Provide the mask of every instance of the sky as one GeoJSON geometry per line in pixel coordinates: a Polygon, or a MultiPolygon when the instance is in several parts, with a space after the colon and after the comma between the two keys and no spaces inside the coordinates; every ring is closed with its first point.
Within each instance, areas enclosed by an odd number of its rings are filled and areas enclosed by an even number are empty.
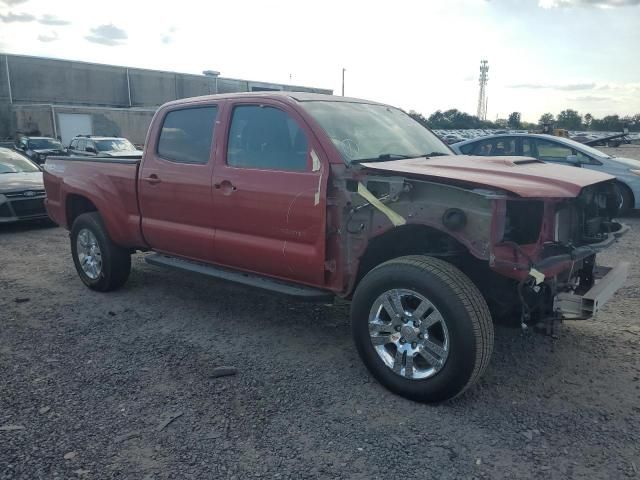
{"type": "Polygon", "coordinates": [[[511,111],[521,111],[523,120],[536,122],[541,114],[570,108],[599,117],[613,113],[624,115],[640,113],[640,0],[368,0],[278,1],[245,0],[241,2],[185,0],[178,1],[122,0],[0,0],[0,52],[50,57],[191,73],[217,69],[225,77],[329,88],[340,95],[342,71],[345,67],[345,95],[380,101],[428,115],[434,111],[454,108],[474,114],[477,108],[479,64],[482,58],[489,61],[488,119],[506,118],[511,111]]]}

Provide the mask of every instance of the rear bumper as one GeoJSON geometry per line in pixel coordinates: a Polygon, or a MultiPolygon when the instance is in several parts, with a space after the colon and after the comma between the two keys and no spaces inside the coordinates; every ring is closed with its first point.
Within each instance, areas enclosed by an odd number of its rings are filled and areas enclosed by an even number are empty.
{"type": "Polygon", "coordinates": [[[623,286],[627,278],[629,266],[629,262],[622,262],[614,268],[610,270],[600,279],[596,281],[595,285],[582,295],[578,295],[571,293],[561,293],[557,294],[554,300],[554,310],[566,319],[587,319],[593,317],[609,300],[614,295],[617,290],[623,286]]]}

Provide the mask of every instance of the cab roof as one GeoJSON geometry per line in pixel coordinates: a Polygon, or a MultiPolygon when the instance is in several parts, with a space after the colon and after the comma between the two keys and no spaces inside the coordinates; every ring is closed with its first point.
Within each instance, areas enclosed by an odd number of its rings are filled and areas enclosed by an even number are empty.
{"type": "Polygon", "coordinates": [[[172,101],[164,105],[176,105],[188,103],[204,103],[208,101],[224,99],[249,98],[278,99],[293,102],[312,102],[316,101],[335,102],[360,103],[378,105],[385,105],[385,104],[369,100],[333,95],[304,92],[282,91],[270,91],[266,92],[241,92],[217,94],[186,98],[172,101]]]}

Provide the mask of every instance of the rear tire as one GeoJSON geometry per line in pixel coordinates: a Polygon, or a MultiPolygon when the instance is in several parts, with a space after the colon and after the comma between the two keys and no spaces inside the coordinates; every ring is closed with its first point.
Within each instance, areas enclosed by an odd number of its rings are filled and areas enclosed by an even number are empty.
{"type": "Polygon", "coordinates": [[[478,380],[488,365],[493,347],[494,333],[490,314],[486,302],[477,288],[467,276],[451,264],[436,258],[415,255],[397,258],[379,265],[366,275],[355,290],[351,310],[352,333],[359,354],[372,375],[388,389],[406,398],[424,402],[441,402],[458,396],[478,380]]]}
{"type": "Polygon", "coordinates": [[[131,266],[131,260],[129,251],[113,243],[109,236],[99,213],[95,212],[80,214],[74,221],[71,231],[71,248],[73,260],[78,274],[85,285],[94,290],[104,292],[114,290],[122,286],[129,277],[131,266]]]}

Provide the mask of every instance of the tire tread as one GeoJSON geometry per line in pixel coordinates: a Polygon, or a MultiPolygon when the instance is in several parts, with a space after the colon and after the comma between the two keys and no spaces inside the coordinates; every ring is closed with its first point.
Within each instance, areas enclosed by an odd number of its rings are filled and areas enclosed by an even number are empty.
{"type": "Polygon", "coordinates": [[[411,255],[392,259],[377,266],[371,271],[387,266],[397,264],[409,265],[418,269],[429,272],[442,280],[456,294],[467,311],[472,321],[476,347],[476,357],[473,371],[466,384],[453,398],[459,396],[481,377],[489,364],[493,349],[494,339],[494,327],[487,303],[477,287],[465,274],[452,264],[440,259],[423,255],[411,255]]]}
{"type": "Polygon", "coordinates": [[[78,269],[78,273],[85,284],[90,288],[97,291],[105,292],[115,290],[121,287],[127,280],[129,276],[131,268],[131,256],[128,250],[115,244],[109,236],[99,212],[89,212],[79,215],[75,220],[72,229],[71,242],[72,240],[72,253],[74,250],[73,242],[75,242],[75,237],[74,232],[80,228],[79,226],[83,223],[89,224],[98,238],[98,240],[103,242],[105,249],[103,253],[103,261],[111,262],[107,268],[103,263],[103,269],[109,268],[109,274],[106,278],[104,277],[98,283],[89,283],[83,278],[82,274],[78,269]]]}

